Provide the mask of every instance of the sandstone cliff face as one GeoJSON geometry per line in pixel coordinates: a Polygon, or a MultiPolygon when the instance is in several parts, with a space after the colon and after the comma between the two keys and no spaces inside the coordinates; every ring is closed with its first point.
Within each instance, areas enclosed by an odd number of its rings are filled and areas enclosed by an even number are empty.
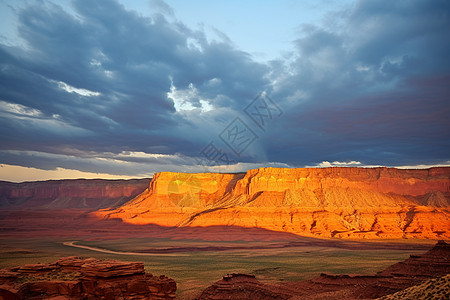
{"type": "Polygon", "coordinates": [[[76,180],[60,180],[36,182],[15,183],[5,182],[0,182],[0,208],[6,209],[27,208],[55,209],[76,208],[92,208],[97,209],[102,208],[119,206],[144,191],[148,186],[150,179],[122,180],[107,180],[95,179],[91,180],[80,179],[76,180]]]}
{"type": "Polygon", "coordinates": [[[260,168],[237,174],[200,173],[192,174],[163,172],[155,175],[147,190],[121,207],[113,210],[103,210],[96,212],[97,216],[109,218],[120,218],[128,223],[141,224],[153,223],[165,226],[197,226],[230,225],[249,227],[256,227],[310,236],[349,238],[450,238],[450,168],[434,168],[423,170],[403,170],[391,168],[316,168],[304,169],[260,168]]]}

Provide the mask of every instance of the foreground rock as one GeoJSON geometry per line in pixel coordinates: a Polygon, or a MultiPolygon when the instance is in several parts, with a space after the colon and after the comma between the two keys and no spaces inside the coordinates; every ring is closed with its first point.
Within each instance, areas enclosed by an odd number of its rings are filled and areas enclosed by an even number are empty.
{"type": "Polygon", "coordinates": [[[445,300],[450,299],[450,275],[447,275],[440,278],[436,279],[429,280],[419,285],[411,287],[393,294],[385,296],[377,299],[380,300],[399,300],[422,299],[445,300]]]}
{"type": "MultiPolygon", "coordinates": [[[[270,285],[259,282],[254,276],[243,274],[227,276],[206,289],[198,299],[205,300],[240,299],[344,299],[374,299],[402,291],[413,286],[420,285],[397,295],[418,294],[440,295],[438,299],[447,299],[449,291],[445,288],[448,284],[448,280],[450,272],[450,245],[440,240],[437,245],[423,255],[412,256],[404,261],[393,265],[375,275],[335,275],[323,274],[311,280],[277,285],[270,285]],[[440,277],[444,279],[435,279],[440,277]]],[[[434,299],[433,297],[413,298],[406,299],[434,299]]],[[[398,299],[390,297],[384,299],[398,299]]]]}
{"type": "Polygon", "coordinates": [[[59,260],[55,263],[26,265],[10,269],[0,269],[0,299],[48,299],[54,297],[61,297],[57,299],[159,299],[163,300],[176,298],[176,281],[164,276],[158,277],[145,273],[143,264],[139,262],[126,262],[111,260],[101,260],[93,258],[84,259],[77,257],[67,257],[59,260]]]}
{"type": "Polygon", "coordinates": [[[282,300],[292,298],[291,294],[283,292],[281,288],[274,285],[261,284],[253,275],[241,274],[230,274],[223,277],[223,279],[215,283],[209,287],[200,295],[199,299],[219,300],[222,299],[251,300],[266,300],[277,299],[282,300]]]}
{"type": "Polygon", "coordinates": [[[419,170],[404,170],[392,168],[345,168],[301,169],[261,168],[237,174],[201,173],[194,174],[163,172],[154,176],[147,190],[119,208],[96,211],[95,215],[102,218],[117,218],[132,224],[156,224],[164,226],[213,226],[230,225],[244,227],[254,227],[297,234],[302,236],[348,238],[418,238],[435,239],[450,238],[450,167],[419,170]]]}

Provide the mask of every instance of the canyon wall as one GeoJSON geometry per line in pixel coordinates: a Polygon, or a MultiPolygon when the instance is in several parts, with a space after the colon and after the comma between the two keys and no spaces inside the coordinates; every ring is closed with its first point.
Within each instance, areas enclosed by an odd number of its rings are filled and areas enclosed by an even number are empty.
{"type": "Polygon", "coordinates": [[[61,209],[72,208],[95,209],[119,206],[143,192],[148,186],[150,179],[119,180],[85,179],[78,179],[74,180],[58,180],[18,183],[4,182],[0,182],[0,208],[5,209],[37,208],[42,209],[61,209]]]}
{"type": "Polygon", "coordinates": [[[417,170],[388,168],[313,168],[297,169],[275,168],[260,168],[237,174],[197,173],[192,174],[165,172],[156,174],[147,189],[141,194],[119,208],[99,210],[95,215],[102,218],[119,218],[126,222],[136,224],[147,224],[152,223],[165,226],[199,226],[232,225],[246,227],[256,227],[308,236],[347,238],[450,238],[450,167],[417,170]]]}

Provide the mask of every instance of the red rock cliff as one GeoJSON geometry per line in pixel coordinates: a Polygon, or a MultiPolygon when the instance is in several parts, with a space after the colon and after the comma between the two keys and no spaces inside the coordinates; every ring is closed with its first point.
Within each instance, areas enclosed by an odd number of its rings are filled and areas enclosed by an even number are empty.
{"type": "Polygon", "coordinates": [[[98,216],[109,218],[120,218],[127,222],[138,224],[153,223],[166,226],[196,226],[233,225],[247,227],[257,227],[311,236],[350,238],[435,238],[450,237],[450,216],[449,212],[450,186],[450,168],[434,168],[422,170],[404,170],[392,168],[314,168],[304,169],[260,168],[237,174],[200,173],[192,174],[163,172],[155,175],[148,189],[134,199],[117,209],[96,212],[98,216]]]}
{"type": "Polygon", "coordinates": [[[122,180],[110,180],[94,179],[90,180],[80,179],[75,180],[57,180],[37,182],[14,183],[6,182],[0,182],[0,207],[9,209],[22,208],[35,208],[54,209],[77,208],[95,208],[95,209],[118,206],[129,200],[144,191],[148,186],[150,179],[122,180]]]}

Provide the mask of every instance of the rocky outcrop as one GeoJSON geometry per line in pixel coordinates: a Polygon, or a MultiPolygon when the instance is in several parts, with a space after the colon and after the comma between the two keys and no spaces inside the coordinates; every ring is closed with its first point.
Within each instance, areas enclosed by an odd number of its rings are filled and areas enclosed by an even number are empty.
{"type": "Polygon", "coordinates": [[[202,292],[198,299],[201,300],[217,300],[226,299],[249,300],[283,300],[291,298],[293,296],[283,292],[280,287],[263,284],[257,280],[254,275],[238,274],[233,273],[225,276],[219,281],[215,283],[202,292]]]}
{"type": "Polygon", "coordinates": [[[121,180],[83,179],[75,180],[56,180],[36,182],[15,183],[7,182],[0,182],[0,208],[5,209],[37,208],[42,209],[64,209],[71,208],[94,209],[119,206],[143,192],[148,186],[150,179],[121,180]]]}
{"type": "Polygon", "coordinates": [[[376,298],[391,294],[412,286],[420,284],[427,280],[444,276],[450,273],[450,245],[443,241],[438,241],[438,243],[430,250],[422,255],[412,255],[407,260],[395,264],[380,272],[375,275],[376,280],[372,283],[364,287],[358,288],[354,294],[360,297],[367,297],[376,298]]]}
{"type": "Polygon", "coordinates": [[[450,275],[447,275],[437,279],[432,279],[425,282],[419,285],[411,287],[393,294],[377,298],[379,300],[399,300],[422,299],[445,300],[450,299],[450,275]]]}
{"type": "Polygon", "coordinates": [[[443,241],[438,241],[438,243],[429,251],[422,255],[412,255],[406,260],[393,265],[382,271],[376,274],[381,276],[394,277],[406,277],[419,274],[422,276],[432,278],[441,275],[445,275],[450,273],[450,245],[443,241]]]}
{"type": "MultiPolygon", "coordinates": [[[[406,298],[410,299],[433,299],[433,295],[443,297],[438,299],[448,299],[448,292],[445,288],[448,284],[448,274],[450,274],[450,245],[441,240],[434,248],[422,255],[412,256],[403,262],[395,264],[385,270],[373,275],[337,275],[323,274],[311,280],[273,285],[261,283],[254,276],[241,274],[228,276],[210,286],[200,295],[199,299],[207,300],[232,299],[337,299],[373,299],[395,293],[420,284],[427,282],[426,287],[432,287],[436,290],[434,294],[430,290],[424,292],[431,297],[423,298],[406,298]]],[[[404,292],[408,294],[416,290],[412,289],[404,292]]],[[[385,299],[398,299],[387,297],[385,299]]]]}
{"type": "Polygon", "coordinates": [[[141,194],[119,208],[97,211],[95,215],[102,218],[119,218],[126,222],[136,224],[156,224],[164,226],[210,226],[231,225],[245,227],[256,227],[308,236],[347,238],[428,238],[437,239],[450,237],[450,167],[419,170],[407,170],[391,168],[315,168],[303,169],[261,168],[237,174],[201,173],[192,174],[163,172],[155,175],[148,188],[141,194]]]}
{"type": "Polygon", "coordinates": [[[138,262],[125,262],[110,260],[103,261],[95,258],[84,259],[77,257],[67,257],[59,260],[55,263],[27,265],[15,268],[0,270],[0,298],[5,299],[48,299],[54,297],[61,297],[57,299],[175,299],[176,285],[175,281],[164,276],[158,277],[145,273],[143,264],[138,262]]]}

